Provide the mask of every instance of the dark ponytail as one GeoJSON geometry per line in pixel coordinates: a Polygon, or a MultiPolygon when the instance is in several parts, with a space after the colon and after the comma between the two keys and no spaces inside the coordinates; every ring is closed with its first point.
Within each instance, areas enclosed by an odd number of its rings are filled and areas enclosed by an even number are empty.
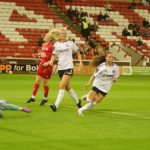
{"type": "Polygon", "coordinates": [[[102,56],[98,55],[100,56],[96,56],[91,60],[90,64],[94,67],[96,67],[102,63],[106,61],[105,56],[102,56]]]}

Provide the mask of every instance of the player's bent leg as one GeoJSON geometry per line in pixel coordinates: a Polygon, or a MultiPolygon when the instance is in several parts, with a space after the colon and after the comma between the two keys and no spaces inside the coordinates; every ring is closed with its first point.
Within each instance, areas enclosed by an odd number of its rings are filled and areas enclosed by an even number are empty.
{"type": "Polygon", "coordinates": [[[96,102],[94,101],[96,96],[97,95],[95,91],[90,91],[90,92],[87,97],[87,98],[89,102],[83,106],[79,109],[78,110],[78,114],[81,116],[84,111],[87,110],[91,109],[92,107],[96,105],[96,102]]]}
{"type": "Polygon", "coordinates": [[[79,108],[77,112],[79,116],[83,116],[82,110],[79,108]]]}
{"type": "Polygon", "coordinates": [[[78,113],[81,117],[82,116],[84,111],[87,110],[88,110],[95,106],[96,104],[96,102],[94,101],[92,101],[88,103],[83,106],[79,109],[78,108],[78,113]]]}
{"type": "Polygon", "coordinates": [[[98,103],[99,103],[103,100],[105,96],[104,96],[99,93],[95,98],[95,102],[98,103]]]}

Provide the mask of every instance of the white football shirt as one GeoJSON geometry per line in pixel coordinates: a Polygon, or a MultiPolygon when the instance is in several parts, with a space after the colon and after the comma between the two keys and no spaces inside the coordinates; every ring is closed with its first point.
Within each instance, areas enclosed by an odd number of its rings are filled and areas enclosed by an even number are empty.
{"type": "Polygon", "coordinates": [[[96,70],[93,75],[94,75],[95,79],[94,78],[93,86],[97,87],[100,90],[106,93],[108,93],[108,92],[110,89],[112,85],[113,81],[112,79],[113,77],[117,79],[119,76],[119,69],[117,65],[115,64],[114,64],[111,66],[107,66],[105,63],[105,62],[101,64],[96,68],[96,70]]]}
{"type": "Polygon", "coordinates": [[[58,70],[72,69],[73,67],[73,53],[76,53],[78,49],[78,46],[72,41],[67,41],[63,42],[57,41],[54,45],[54,49],[53,54],[57,56],[59,58],[58,63],[58,70]]]}

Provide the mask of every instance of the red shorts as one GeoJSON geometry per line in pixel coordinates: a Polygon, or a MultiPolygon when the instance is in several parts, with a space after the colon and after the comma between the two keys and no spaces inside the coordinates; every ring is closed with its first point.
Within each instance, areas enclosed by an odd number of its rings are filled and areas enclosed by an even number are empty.
{"type": "Polygon", "coordinates": [[[53,68],[50,66],[46,66],[46,67],[42,65],[44,64],[39,64],[37,72],[37,76],[38,75],[46,79],[50,79],[50,76],[51,78],[53,68]]]}

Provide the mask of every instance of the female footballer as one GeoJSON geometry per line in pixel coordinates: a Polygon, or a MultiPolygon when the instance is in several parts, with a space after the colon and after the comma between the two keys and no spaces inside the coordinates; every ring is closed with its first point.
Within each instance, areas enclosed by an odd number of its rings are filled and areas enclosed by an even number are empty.
{"type": "Polygon", "coordinates": [[[59,105],[61,102],[64,96],[65,90],[68,92],[73,99],[77,105],[77,107],[81,107],[81,105],[80,101],[77,96],[75,92],[71,86],[70,82],[73,75],[73,56],[71,56],[75,53],[77,54],[79,61],[79,70],[81,71],[83,65],[82,62],[82,58],[80,54],[79,50],[77,46],[73,41],[67,40],[67,34],[65,29],[61,29],[60,32],[60,40],[58,41],[54,44],[54,48],[53,55],[50,61],[44,65],[49,65],[47,64],[53,65],[54,60],[57,58],[58,58],[58,72],[60,80],[59,90],[55,104],[50,105],[51,109],[54,111],[56,111],[58,109],[59,105]]]}
{"type": "Polygon", "coordinates": [[[106,96],[111,88],[113,82],[117,82],[116,81],[119,75],[118,66],[114,63],[113,62],[113,56],[111,52],[107,52],[105,58],[102,56],[101,56],[97,59],[93,61],[93,64],[98,65],[96,68],[96,70],[92,76],[89,81],[85,86],[86,87],[87,87],[93,82],[92,90],[85,96],[82,97],[82,99],[87,99],[87,102],[89,102],[82,107],[78,109],[78,114],[82,116],[83,115],[83,111],[87,110],[93,107],[94,106],[98,103],[102,101],[105,96],[106,96]]]}
{"type": "Polygon", "coordinates": [[[41,102],[40,101],[40,106],[43,106],[46,102],[47,104],[48,99],[49,89],[48,82],[52,74],[53,68],[51,65],[44,66],[43,64],[46,62],[50,61],[51,57],[52,57],[53,49],[54,49],[53,45],[59,36],[59,31],[57,29],[53,29],[51,30],[45,35],[44,40],[44,44],[42,46],[40,56],[41,56],[41,60],[38,66],[37,75],[36,73],[36,78],[33,89],[32,94],[32,95],[27,101],[27,103],[35,102],[35,98],[37,94],[39,87],[41,83],[42,82],[43,82],[44,96],[41,102]]]}

